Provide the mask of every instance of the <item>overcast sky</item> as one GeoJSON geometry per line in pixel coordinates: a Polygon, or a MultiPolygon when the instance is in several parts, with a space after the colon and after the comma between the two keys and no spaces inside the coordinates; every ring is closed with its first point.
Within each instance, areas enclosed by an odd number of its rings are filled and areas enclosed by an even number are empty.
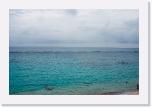
{"type": "Polygon", "coordinates": [[[138,47],[139,41],[139,36],[138,29],[139,25],[138,19],[139,21],[138,14],[138,10],[105,10],[101,9],[93,10],[77,10],[73,9],[53,10],[20,10],[15,9],[17,10],[10,10],[10,46],[47,46],[54,47],[52,46],[59,47],[63,46],[66,47],[127,47],[125,48],[132,47],[138,47]]]}

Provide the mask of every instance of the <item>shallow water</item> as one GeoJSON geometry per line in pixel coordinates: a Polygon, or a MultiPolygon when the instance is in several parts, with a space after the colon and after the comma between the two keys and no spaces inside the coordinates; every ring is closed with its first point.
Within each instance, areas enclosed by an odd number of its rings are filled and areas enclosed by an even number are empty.
{"type": "Polygon", "coordinates": [[[10,94],[40,94],[38,95],[45,94],[72,94],[76,95],[79,94],[83,95],[88,94],[99,94],[113,92],[124,92],[134,90],[136,90],[139,78],[139,50],[136,48],[77,48],[68,48],[62,47],[64,48],[34,47],[10,47],[10,52],[9,67],[10,71],[9,82],[9,90],[10,94]]]}

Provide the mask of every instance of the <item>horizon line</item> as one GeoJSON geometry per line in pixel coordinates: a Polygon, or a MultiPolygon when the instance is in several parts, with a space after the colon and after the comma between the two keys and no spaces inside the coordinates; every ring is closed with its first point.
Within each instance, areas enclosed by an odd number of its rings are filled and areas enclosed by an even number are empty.
{"type": "Polygon", "coordinates": [[[41,48],[45,47],[50,48],[48,47],[53,48],[140,48],[138,47],[107,47],[93,46],[83,46],[85,47],[81,46],[83,47],[79,46],[71,46],[73,47],[67,46],[9,46],[9,48],[14,47],[21,47],[19,48],[24,47],[28,48],[32,47],[30,48],[35,47],[35,48],[38,47],[36,48],[40,47],[38,48],[43,47],[41,48]]]}

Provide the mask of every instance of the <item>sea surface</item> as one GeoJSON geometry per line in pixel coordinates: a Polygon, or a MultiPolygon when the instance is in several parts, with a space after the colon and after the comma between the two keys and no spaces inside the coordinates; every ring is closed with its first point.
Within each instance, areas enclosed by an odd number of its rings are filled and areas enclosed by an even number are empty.
{"type": "Polygon", "coordinates": [[[36,95],[97,95],[116,92],[117,93],[123,92],[127,92],[137,90],[137,86],[139,82],[139,48],[113,48],[79,47],[10,47],[9,60],[9,94],[12,95],[31,95],[29,94],[36,95]]]}

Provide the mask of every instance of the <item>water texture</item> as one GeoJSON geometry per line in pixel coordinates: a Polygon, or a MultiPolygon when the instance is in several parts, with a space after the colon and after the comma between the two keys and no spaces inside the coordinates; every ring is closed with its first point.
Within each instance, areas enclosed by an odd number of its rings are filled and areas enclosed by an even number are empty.
{"type": "Polygon", "coordinates": [[[139,48],[112,48],[78,47],[21,47],[10,47],[9,60],[9,93],[12,95],[16,94],[20,94],[25,95],[23,94],[50,95],[94,95],[115,92],[126,92],[136,90],[139,80],[139,48]]]}

